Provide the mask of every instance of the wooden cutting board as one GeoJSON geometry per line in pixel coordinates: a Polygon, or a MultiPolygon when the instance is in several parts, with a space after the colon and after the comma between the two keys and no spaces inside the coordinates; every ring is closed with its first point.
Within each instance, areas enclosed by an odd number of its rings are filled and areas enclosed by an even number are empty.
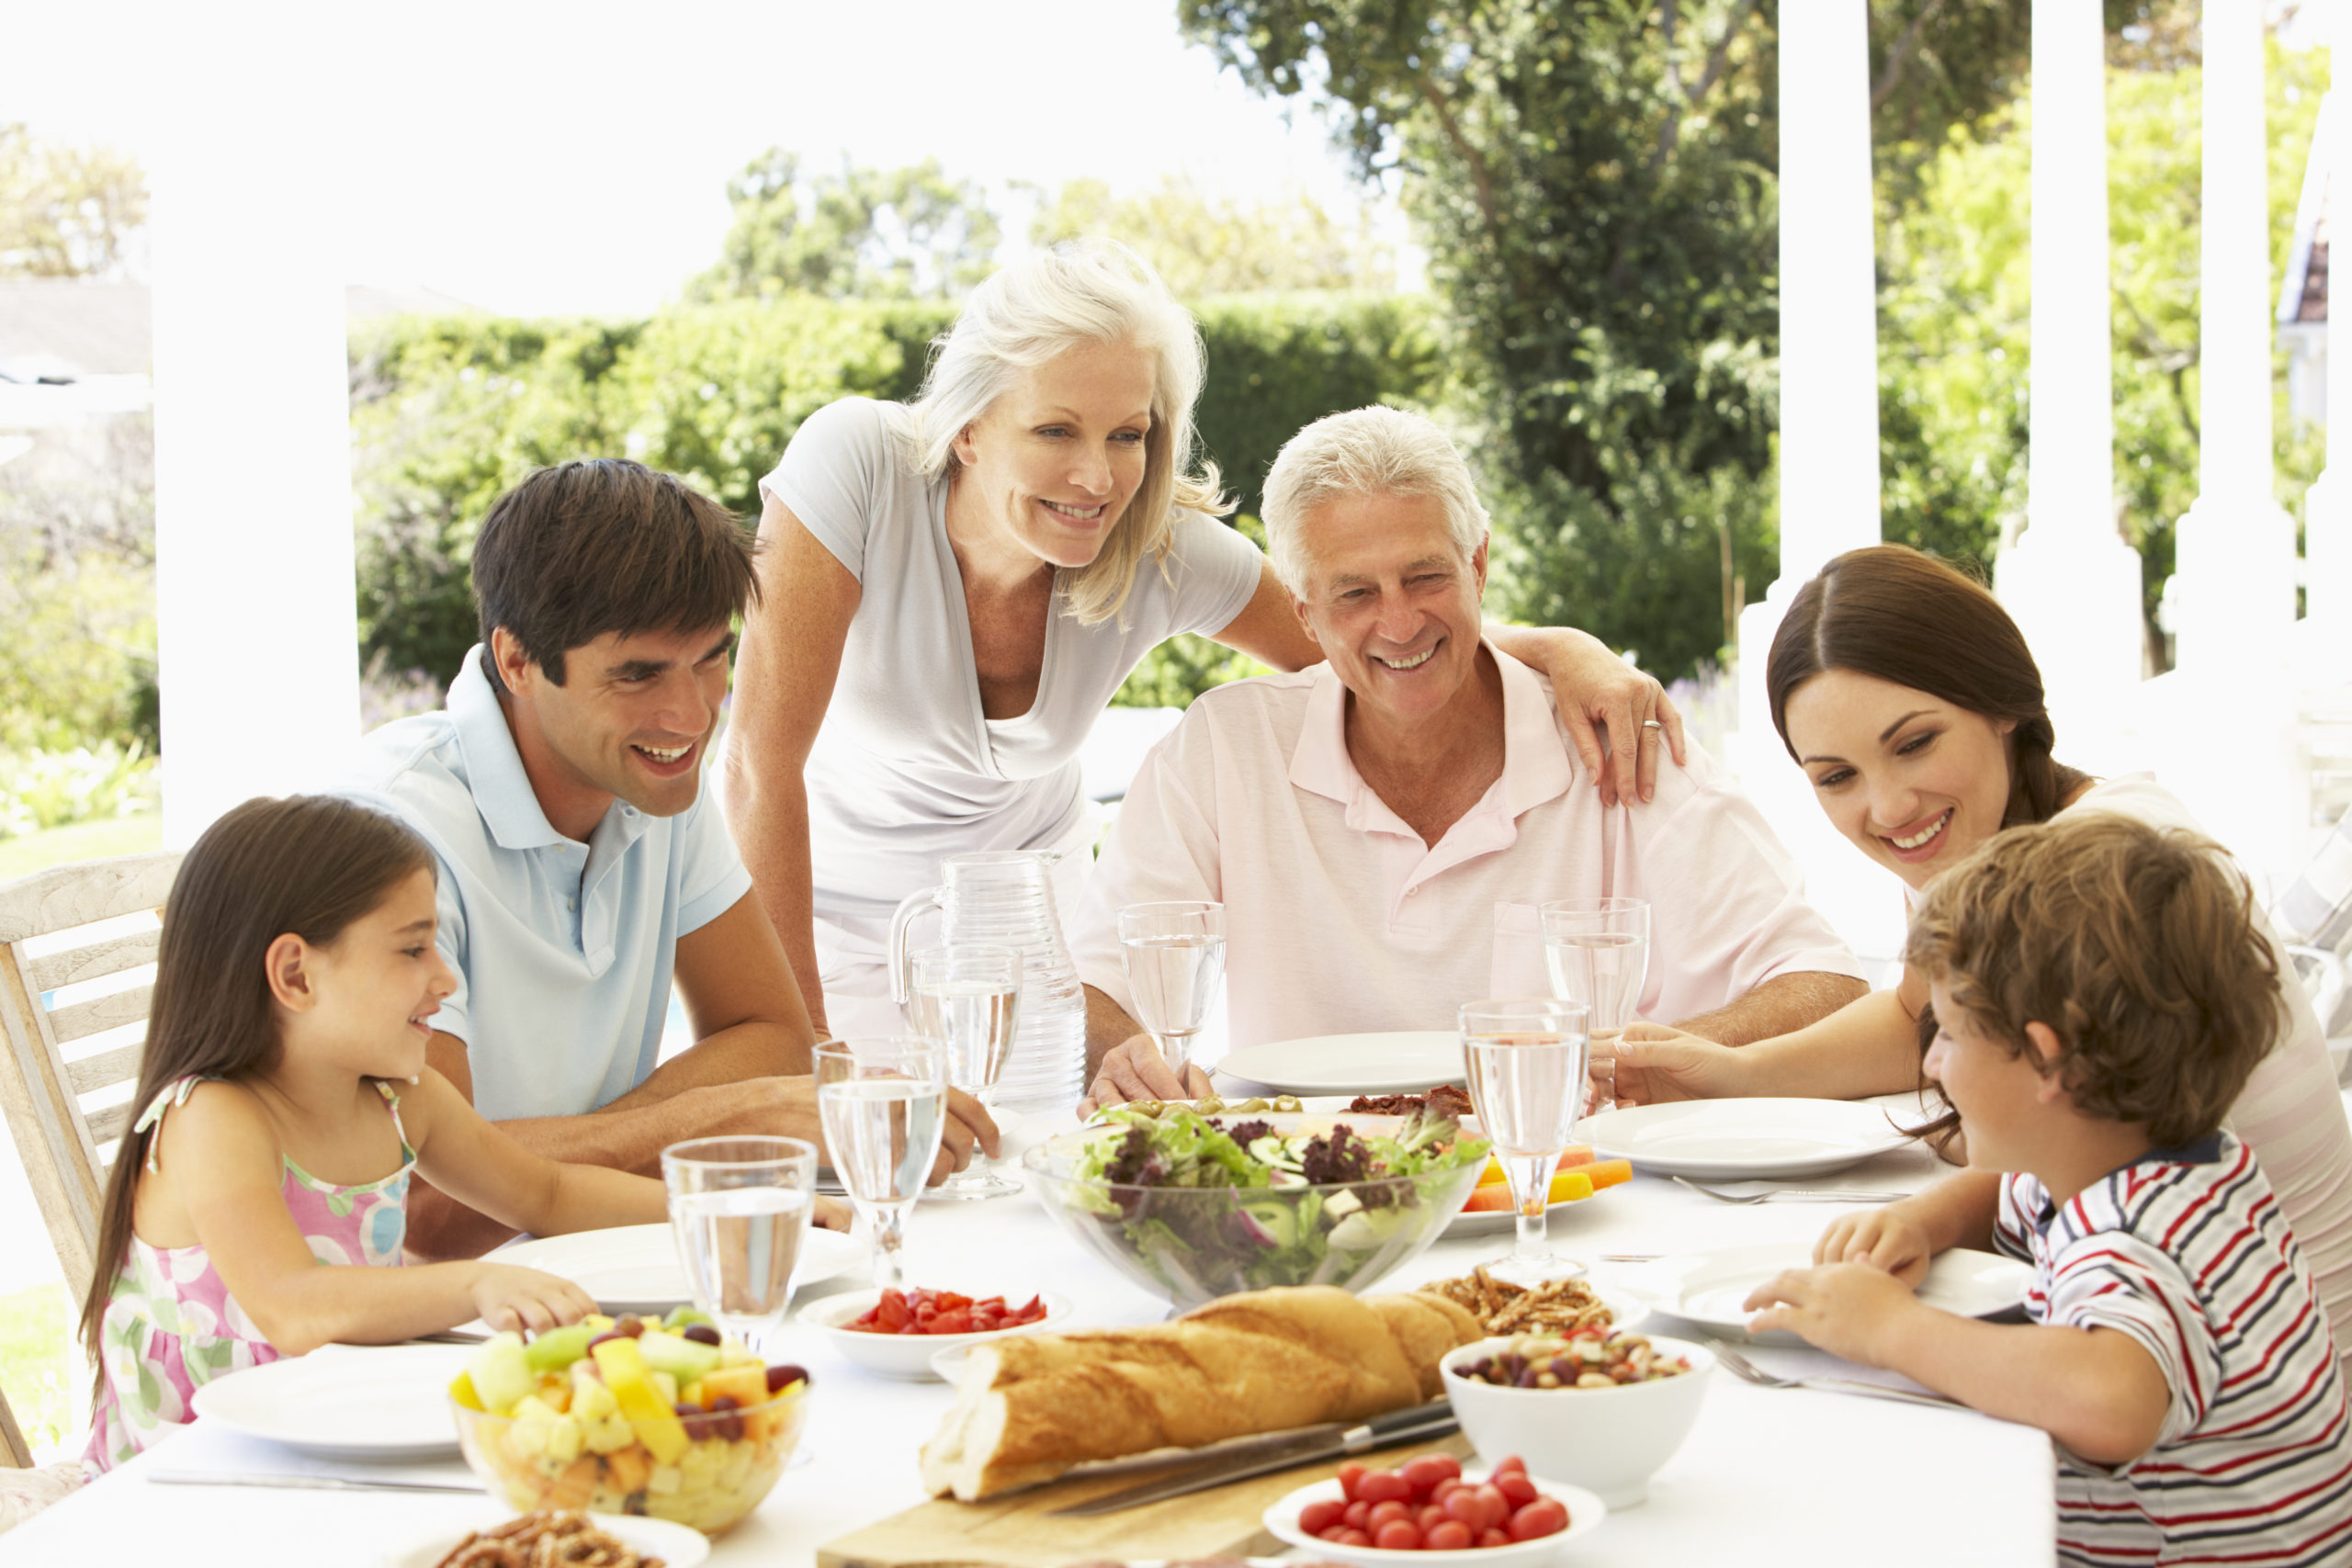
{"type": "MultiPolygon", "coordinates": [[[[935,1499],[827,1544],[818,1552],[818,1568],[1057,1568],[1091,1561],[1270,1554],[1285,1548],[1261,1525],[1262,1510],[1290,1492],[1332,1474],[1341,1461],[1332,1459],[1148,1506],[1091,1517],[1052,1517],[1049,1511],[1149,1479],[1149,1471],[1069,1479],[973,1505],[935,1499]]],[[[1471,1454],[1467,1441],[1457,1435],[1435,1442],[1385,1450],[1364,1462],[1391,1469],[1419,1453],[1471,1454]]]]}

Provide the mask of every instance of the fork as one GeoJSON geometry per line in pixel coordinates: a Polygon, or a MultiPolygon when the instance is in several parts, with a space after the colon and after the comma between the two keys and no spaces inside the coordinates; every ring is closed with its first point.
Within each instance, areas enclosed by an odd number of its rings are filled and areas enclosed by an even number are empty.
{"type": "Polygon", "coordinates": [[[1848,1190],[1817,1190],[1777,1189],[1750,1193],[1731,1192],[1679,1176],[1671,1179],[1685,1188],[1722,1202],[1744,1205],[1759,1203],[1777,1199],[1804,1201],[1892,1202],[1912,1195],[1905,1192],[1848,1190]]]}
{"type": "Polygon", "coordinates": [[[1941,1408],[1967,1408],[1958,1401],[1944,1395],[1897,1389],[1857,1380],[1831,1377],[1784,1378],[1766,1371],[1722,1341],[1709,1340],[1708,1344],[1721,1364],[1736,1377],[1757,1386],[1773,1389],[1801,1388],[1857,1394],[1941,1408]]]}

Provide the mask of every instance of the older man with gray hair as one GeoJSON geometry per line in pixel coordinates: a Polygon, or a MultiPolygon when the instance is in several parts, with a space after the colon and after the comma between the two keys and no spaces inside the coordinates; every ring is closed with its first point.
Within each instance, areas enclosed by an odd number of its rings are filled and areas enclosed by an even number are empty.
{"type": "Polygon", "coordinates": [[[1488,563],[1487,519],[1466,466],[1445,434],[1423,416],[1374,406],[1317,420],[1286,444],[1266,481],[1264,513],[1272,564],[1327,662],[1302,672],[1237,682],[1205,694],[1148,757],[1132,785],[1072,926],[1072,945],[1088,994],[1091,1100],[1193,1097],[1209,1087],[1196,1066],[1175,1075],[1136,1024],[1115,927],[1122,906],[1155,900],[1216,899],[1227,906],[1229,1034],[1234,1046],[1336,1033],[1452,1028],[1459,1004],[1480,997],[1547,994],[1534,907],[1548,900],[1626,895],[1651,902],[1653,954],[1639,1012],[1733,1045],[1804,1027],[1864,992],[1858,961],[1803,898],[1798,870],[1753,806],[1695,744],[1687,767],[1663,766],[1650,803],[1608,807],[1582,767],[1546,680],[1484,638],[1480,608],[1488,563]]]}

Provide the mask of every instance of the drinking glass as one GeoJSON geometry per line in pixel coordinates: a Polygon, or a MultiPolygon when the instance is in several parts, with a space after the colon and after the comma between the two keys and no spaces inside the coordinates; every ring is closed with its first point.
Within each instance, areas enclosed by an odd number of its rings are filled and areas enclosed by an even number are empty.
{"type": "Polygon", "coordinates": [[[1224,905],[1208,901],[1170,901],[1129,905],[1119,912],[1118,924],[1123,954],[1139,1023],[1150,1033],[1170,1072],[1181,1079],[1193,1042],[1213,1010],[1224,969],[1226,937],[1224,905]]]}
{"type": "MultiPolygon", "coordinates": [[[[912,977],[907,1007],[910,1025],[918,1035],[936,1041],[944,1051],[947,1082],[988,1107],[1018,1029],[1023,955],[1012,947],[965,942],[919,951],[911,955],[912,977]]],[[[1002,1177],[993,1160],[977,1148],[966,1168],[929,1192],[929,1197],[950,1200],[983,1200],[1022,1191],[1021,1184],[1002,1177]]]]}
{"type": "Polygon", "coordinates": [[[1562,998],[1589,1008],[1593,1055],[1610,1061],[1624,1027],[1634,1021],[1645,981],[1650,933],[1650,908],[1645,900],[1623,897],[1546,902],[1538,910],[1553,991],[1562,998]]]}
{"type": "Polygon", "coordinates": [[[932,1040],[910,1036],[874,1036],[823,1043],[814,1051],[814,1072],[820,1125],[835,1168],[855,1210],[869,1223],[876,1245],[874,1281],[884,1289],[902,1287],[901,1250],[905,1218],[920,1196],[941,1142],[946,1089],[944,1051],[932,1040]]]}
{"type": "Polygon", "coordinates": [[[671,1224],[695,1303],[724,1329],[751,1344],[779,1323],[789,1301],[793,1271],[811,1220],[818,1150],[805,1140],[776,1136],[711,1136],[670,1145],[661,1155],[671,1224]]]}
{"type": "Polygon", "coordinates": [[[1514,1282],[1528,1284],[1580,1274],[1584,1265],[1551,1253],[1546,1243],[1548,1191],[1560,1156],[1571,1145],[1588,1089],[1589,1010],[1583,1004],[1552,998],[1481,1000],[1464,1005],[1458,1014],[1469,1091],[1482,1125],[1507,1175],[1518,1221],[1515,1250],[1493,1272],[1514,1282]]]}

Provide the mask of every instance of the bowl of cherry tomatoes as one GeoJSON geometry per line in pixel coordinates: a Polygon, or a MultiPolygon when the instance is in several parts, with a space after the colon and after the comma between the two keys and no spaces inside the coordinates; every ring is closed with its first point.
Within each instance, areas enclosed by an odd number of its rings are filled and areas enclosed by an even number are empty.
{"type": "Polygon", "coordinates": [[[1531,1478],[1517,1457],[1506,1458],[1487,1472],[1467,1472],[1449,1454],[1422,1454],[1392,1470],[1347,1463],[1332,1478],[1297,1490],[1265,1510],[1265,1529],[1291,1545],[1362,1568],[1403,1564],[1534,1568],[1550,1563],[1566,1544],[1598,1529],[1608,1512],[1599,1497],[1580,1487],[1531,1478]]]}
{"type": "Polygon", "coordinates": [[[873,1290],[831,1295],[810,1303],[799,1313],[800,1321],[821,1331],[831,1346],[852,1363],[883,1377],[922,1382],[940,1376],[931,1362],[940,1351],[968,1348],[1011,1335],[1041,1330],[1065,1321],[1074,1310],[1070,1299],[1052,1291],[981,1296],[920,1287],[907,1290],[873,1290]]]}

